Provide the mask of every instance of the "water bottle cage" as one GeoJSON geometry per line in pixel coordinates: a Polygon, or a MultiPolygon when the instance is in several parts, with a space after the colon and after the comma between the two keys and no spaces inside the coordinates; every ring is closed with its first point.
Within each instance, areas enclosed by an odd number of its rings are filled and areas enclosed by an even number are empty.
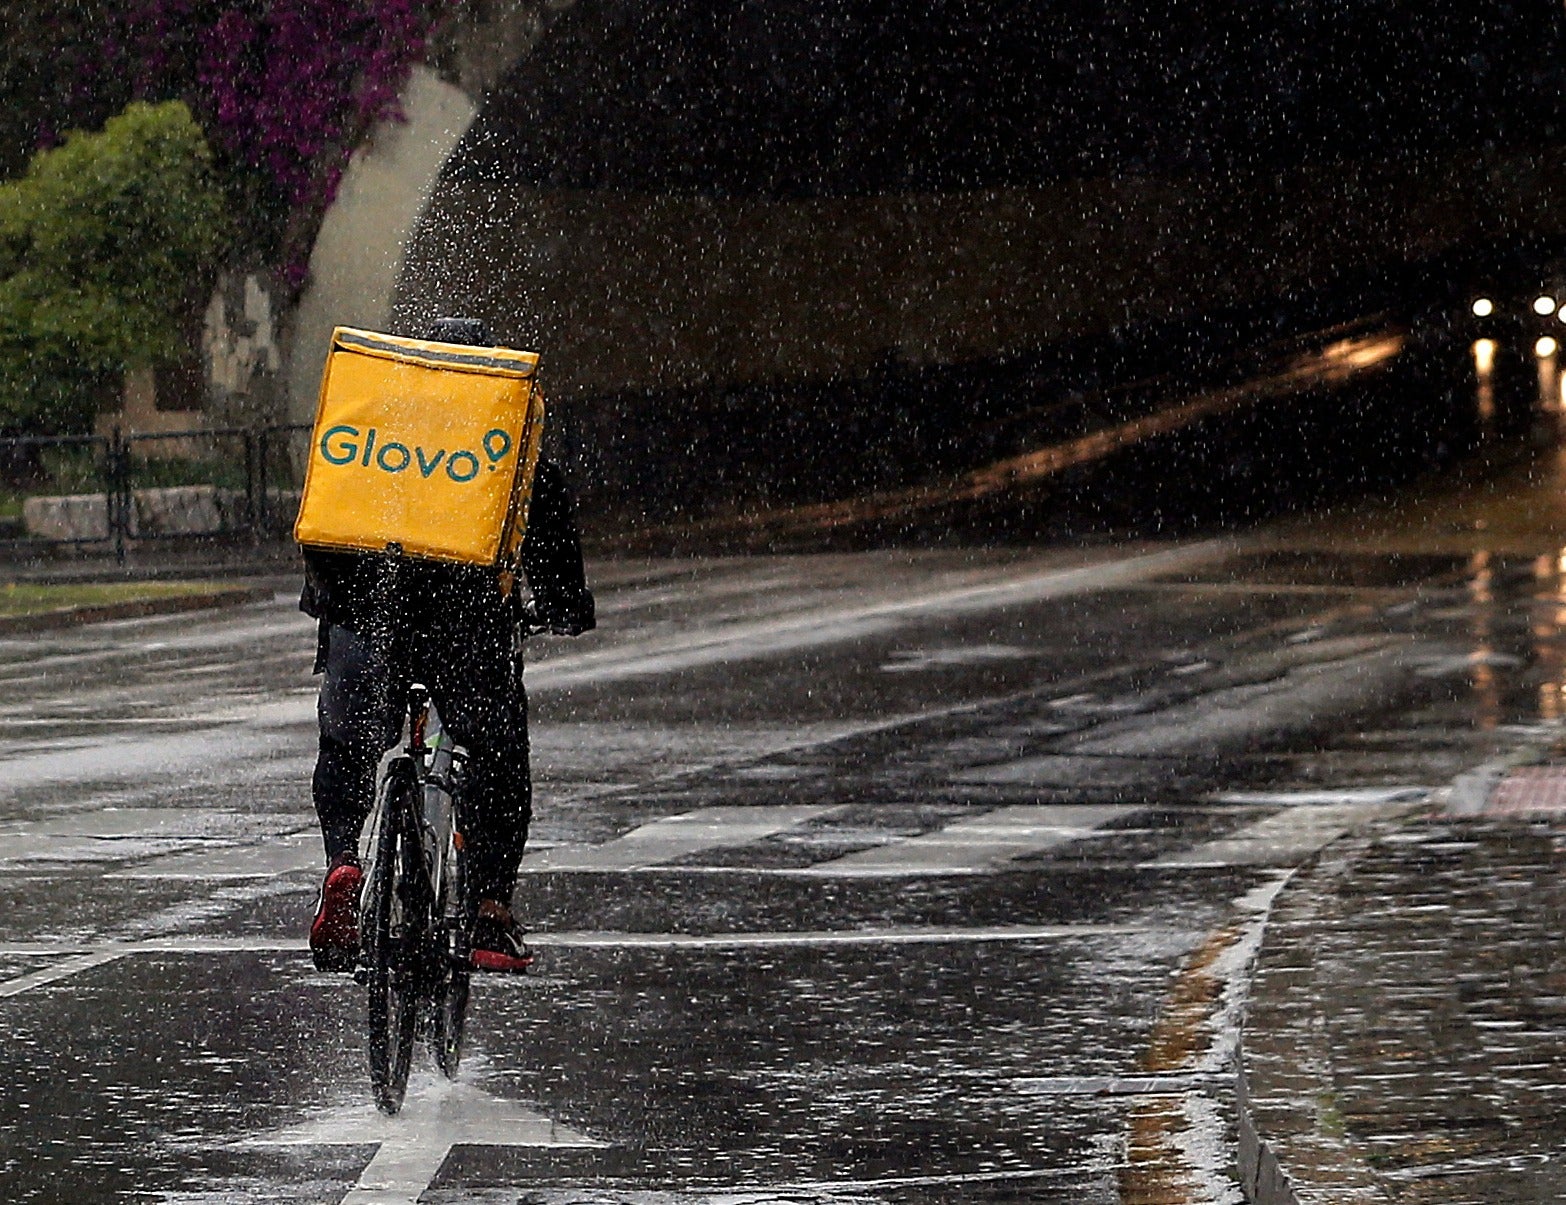
{"type": "Polygon", "coordinates": [[[466,758],[466,751],[460,747],[448,743],[446,747],[451,755],[444,769],[436,769],[436,755],[439,750],[435,747],[425,746],[422,750],[426,784],[441,789],[449,795],[455,796],[463,778],[463,771],[466,758]]]}

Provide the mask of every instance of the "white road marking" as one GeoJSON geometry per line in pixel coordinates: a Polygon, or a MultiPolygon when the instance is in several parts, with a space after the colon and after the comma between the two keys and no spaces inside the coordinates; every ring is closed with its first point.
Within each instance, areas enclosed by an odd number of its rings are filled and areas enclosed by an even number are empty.
{"type": "Polygon", "coordinates": [[[1340,803],[1349,804],[1369,804],[1415,802],[1428,797],[1431,793],[1430,787],[1400,786],[1286,791],[1228,791],[1216,793],[1208,798],[1215,802],[1248,805],[1271,806],[1315,806],[1340,803]]]}
{"type": "MultiPolygon", "coordinates": [[[[1156,578],[1222,559],[1238,547],[1234,541],[1214,540],[1067,568],[1021,569],[1011,564],[947,577],[934,587],[905,584],[869,601],[802,607],[781,616],[715,622],[698,630],[640,639],[633,645],[600,640],[585,649],[552,656],[528,668],[527,680],[534,692],[619,681],[792,653],[802,648],[850,642],[934,617],[977,613],[1093,591],[1147,584],[1156,578]]],[[[44,750],[0,742],[0,763],[7,770],[0,797],[25,795],[41,787],[96,781],[144,783],[169,778],[204,780],[234,764],[259,765],[297,753],[298,728],[314,728],[315,689],[307,686],[286,694],[220,700],[202,717],[206,726],[198,730],[101,737],[85,747],[44,750]]],[[[304,642],[309,627],[294,613],[266,613],[236,629],[181,631],[180,647],[262,647],[283,638],[304,642]]],[[[68,663],[118,655],[123,643],[101,627],[88,636],[106,645],[63,655],[52,652],[49,663],[54,673],[68,663]]],[[[78,647],[84,638],[77,634],[65,647],[78,647]]],[[[28,657],[36,659],[36,646],[27,643],[28,657]]]]}
{"type": "Polygon", "coordinates": [[[554,689],[673,673],[698,667],[770,656],[803,648],[849,642],[927,617],[976,613],[1088,592],[1123,587],[1214,561],[1233,553],[1237,545],[1229,540],[1214,540],[1067,569],[1048,569],[1017,577],[1013,566],[1000,570],[987,580],[854,605],[815,608],[780,617],[730,623],[644,642],[634,649],[619,644],[559,657],[528,668],[527,679],[532,689],[554,689]]]}
{"type": "MultiPolygon", "coordinates": [[[[1383,702],[1389,682],[1409,676],[1420,646],[1401,637],[1345,638],[1320,651],[1329,659],[1296,663],[1280,657],[1277,676],[1213,691],[1162,711],[1110,724],[1063,742],[1058,754],[1140,757],[1166,757],[1192,753],[1205,755],[1222,748],[1248,748],[1261,736],[1299,729],[1303,718],[1338,713],[1383,702]]],[[[1008,769],[1013,774],[1028,764],[1022,760],[1008,769]]],[[[1049,758],[1038,758],[1041,767],[1047,767],[1049,758]]]]}
{"type": "Polygon", "coordinates": [[[0,866],[11,867],[33,863],[54,863],[77,864],[111,862],[141,857],[152,857],[191,849],[200,843],[195,839],[152,838],[148,839],[83,837],[76,839],[62,839],[10,847],[0,859],[0,866]]]}
{"type": "MultiPolygon", "coordinates": [[[[802,607],[781,616],[715,622],[695,630],[639,639],[634,645],[599,639],[584,649],[551,656],[527,669],[527,682],[534,692],[613,682],[791,654],[803,648],[848,643],[936,617],[978,613],[1094,591],[1136,585],[1224,558],[1238,547],[1232,540],[1214,540],[1068,568],[1021,570],[1013,564],[947,578],[936,587],[895,586],[873,601],[802,607]]],[[[146,783],[168,779],[205,781],[234,765],[259,766],[299,754],[299,729],[315,726],[316,692],[311,686],[293,692],[215,701],[197,730],[103,736],[82,747],[43,749],[0,742],[0,763],[6,770],[0,798],[25,797],[41,788],[84,782],[146,783]]],[[[283,637],[303,641],[309,630],[297,616],[282,614],[248,626],[243,640],[233,630],[181,632],[180,647],[244,645],[253,649],[283,637]]],[[[124,642],[109,638],[107,647],[73,655],[79,661],[116,655],[124,642]]],[[[944,714],[986,704],[980,699],[951,709],[935,709],[921,714],[944,714]]],[[[74,658],[53,654],[48,664],[55,672],[74,658]]],[[[894,727],[902,720],[867,727],[894,727]]]]}
{"type": "MultiPolygon", "coordinates": [[[[693,873],[749,873],[788,876],[856,877],[937,874],[974,874],[992,871],[1015,859],[1092,837],[1104,825],[1139,810],[1121,805],[1019,805],[1000,808],[913,838],[893,838],[889,843],[805,867],[680,867],[693,873]]],[[[663,869],[682,858],[707,851],[740,847],[845,809],[843,805],[717,806],[659,818],[600,845],[567,844],[534,849],[522,862],[522,873],[633,872],[663,869]]],[[[141,880],[194,880],[280,877],[318,872],[322,859],[318,837],[311,830],[270,837],[261,842],[185,848],[109,874],[105,877],[141,880]]],[[[134,854],[121,846],[118,857],[134,854]]]]}
{"type": "Polygon", "coordinates": [[[1061,1096],[1179,1095],[1193,1090],[1212,1087],[1224,1077],[1219,1072],[1172,1072],[1103,1076],[1024,1077],[1011,1080],[1010,1085],[1014,1090],[1028,1095],[1061,1096]]]}
{"type": "Polygon", "coordinates": [[[0,983],[0,998],[8,998],[68,978],[86,970],[112,962],[132,951],[128,948],[92,951],[74,956],[52,966],[11,979],[0,983]]]}
{"type": "Polygon", "coordinates": [[[521,872],[632,870],[664,865],[686,855],[713,849],[745,845],[842,809],[834,806],[719,806],[668,816],[640,826],[608,842],[595,846],[561,845],[524,857],[521,872]]]}
{"type": "MultiPolygon", "coordinates": [[[[982,1184],[1036,1184],[1059,1182],[1076,1193],[1090,1192],[1115,1173],[1116,1161],[1113,1155],[1099,1152],[1087,1157],[1079,1167],[988,1171],[974,1170],[928,1175],[888,1175],[877,1179],[788,1182],[764,1188],[754,1188],[754,1182],[721,1186],[713,1184],[686,1190],[593,1188],[587,1196],[581,1188],[529,1187],[523,1199],[530,1205],[806,1205],[860,1205],[883,1199],[883,1195],[868,1197],[844,1194],[879,1193],[898,1188],[933,1188],[956,1186],[957,1192],[942,1194],[941,1200],[962,1200],[973,1196],[972,1187],[982,1184]]],[[[1050,1200],[1062,1200],[1058,1189],[1052,1192],[1050,1200]]]]}
{"type": "Polygon", "coordinates": [[[1041,655],[1038,650],[1006,645],[981,644],[977,645],[896,651],[879,667],[883,673],[903,673],[1027,659],[1041,655]]]}
{"type": "Polygon", "coordinates": [[[353,1187],[341,1200],[343,1205],[413,1205],[430,1186],[454,1146],[527,1147],[601,1149],[607,1145],[510,1101],[496,1097],[468,1083],[447,1081],[437,1076],[419,1075],[411,1083],[401,1114],[386,1118],[371,1104],[335,1109],[316,1119],[254,1139],[244,1145],[269,1146],[377,1146],[377,1151],[353,1187]]]}
{"type": "MultiPolygon", "coordinates": [[[[855,946],[1021,942],[1138,934],[1158,931],[1156,926],[1112,923],[1077,923],[976,927],[892,927],[837,931],[771,931],[695,934],[603,931],[565,931],[528,934],[528,943],[534,947],[560,949],[676,949],[709,950],[801,946],[855,946]]],[[[24,942],[0,944],[0,957],[53,957],[75,951],[53,965],[0,982],[0,998],[15,996],[125,957],[152,954],[199,955],[243,953],[305,955],[309,949],[304,938],[175,936],[99,944],[83,949],[80,942],[24,942]]]]}
{"type": "Polygon", "coordinates": [[[896,841],[801,869],[795,873],[835,877],[942,874],[973,874],[991,871],[1009,861],[1093,836],[1100,827],[1140,809],[1118,805],[1016,805],[997,809],[912,838],[896,841]]]}
{"type": "Polygon", "coordinates": [[[295,736],[277,729],[313,721],[314,700],[283,700],[266,704],[238,704],[204,715],[205,727],[183,732],[109,736],[73,748],[17,751],[0,743],[0,764],[4,770],[0,798],[28,798],[40,789],[70,783],[122,782],[139,784],[171,778],[188,783],[196,773],[206,777],[228,765],[254,766],[298,752],[295,736]]]}
{"type": "MultiPolygon", "coordinates": [[[[308,946],[303,938],[230,937],[197,935],[174,936],[99,943],[89,946],[82,956],[109,959],[139,954],[189,954],[307,952],[308,946]]],[[[24,942],[0,943],[0,956],[34,957],[56,955],[71,949],[81,950],[83,944],[63,941],[55,942],[24,942]]]]}
{"type": "Polygon", "coordinates": [[[1081,923],[1075,924],[998,926],[973,928],[893,927],[843,931],[739,932],[707,934],[670,934],[598,932],[572,932],[529,934],[529,944],[541,947],[582,948],[652,948],[729,949],[750,947],[895,945],[1004,942],[1065,939],[1149,932],[1146,925],[1081,923]]]}
{"type": "Polygon", "coordinates": [[[0,837],[8,841],[17,839],[34,840],[73,837],[116,838],[121,837],[195,837],[204,835],[216,824],[222,824],[222,818],[190,808],[128,807],[107,807],[89,811],[72,811],[33,821],[13,821],[0,826],[0,837]]]}
{"type": "Polygon", "coordinates": [[[122,869],[105,876],[112,878],[196,880],[202,879],[279,877],[295,873],[320,872],[326,863],[320,837],[315,831],[270,837],[260,842],[241,845],[228,845],[169,854],[140,865],[122,869]]]}
{"type": "MultiPolygon", "coordinates": [[[[32,821],[17,821],[0,825],[0,866],[42,862],[107,862],[145,858],[151,860],[135,868],[111,872],[105,877],[176,878],[248,877],[280,873],[275,846],[302,843],[301,836],[265,835],[262,844],[239,844],[254,838],[262,823],[254,816],[236,813],[208,813],[189,808],[112,807],[89,811],[71,811],[32,821]],[[210,866],[219,868],[206,873],[178,870],[182,867],[210,866]],[[260,868],[244,869],[252,861],[260,868]]],[[[280,815],[271,822],[297,830],[300,821],[280,815]]],[[[319,839],[314,840],[315,861],[319,861],[319,839]]]]}
{"type": "Polygon", "coordinates": [[[1291,808],[1253,822],[1231,835],[1141,864],[1147,868],[1208,868],[1228,866],[1289,866],[1297,864],[1333,840],[1370,821],[1399,814],[1414,805],[1404,802],[1350,802],[1291,808]]]}

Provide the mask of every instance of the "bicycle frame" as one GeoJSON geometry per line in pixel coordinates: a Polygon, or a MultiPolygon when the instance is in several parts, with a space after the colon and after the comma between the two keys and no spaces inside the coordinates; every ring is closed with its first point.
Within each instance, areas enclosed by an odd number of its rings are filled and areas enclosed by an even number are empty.
{"type": "Polygon", "coordinates": [[[471,923],[462,860],[464,830],[460,787],[466,751],[455,744],[441,723],[438,712],[423,686],[415,684],[409,690],[409,739],[406,752],[414,761],[415,779],[423,788],[418,792],[423,853],[432,899],[439,909],[435,922],[447,937],[448,956],[454,966],[467,968],[471,951],[468,947],[471,923]]]}

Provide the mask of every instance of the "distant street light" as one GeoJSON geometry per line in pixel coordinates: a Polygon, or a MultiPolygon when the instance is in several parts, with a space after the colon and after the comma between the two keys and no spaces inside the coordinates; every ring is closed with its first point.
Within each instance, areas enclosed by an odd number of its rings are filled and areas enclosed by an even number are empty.
{"type": "Polygon", "coordinates": [[[1493,302],[1487,298],[1479,298],[1472,303],[1472,313],[1476,316],[1481,318],[1490,316],[1493,312],[1494,308],[1493,302]]]}
{"type": "Polygon", "coordinates": [[[1557,303],[1553,296],[1547,295],[1541,295],[1533,302],[1533,308],[1536,314],[1543,316],[1553,313],[1557,308],[1557,303]]]}

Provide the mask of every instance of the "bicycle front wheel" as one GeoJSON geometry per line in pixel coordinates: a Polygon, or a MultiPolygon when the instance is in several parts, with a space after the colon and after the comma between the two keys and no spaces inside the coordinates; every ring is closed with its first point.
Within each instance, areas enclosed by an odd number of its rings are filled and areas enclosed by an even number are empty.
{"type": "Polygon", "coordinates": [[[414,806],[414,778],[411,764],[403,758],[388,768],[364,916],[364,958],[368,987],[367,1021],[370,1076],[377,1107],[386,1114],[396,1114],[403,1103],[410,1066],[418,1001],[418,947],[427,916],[420,888],[423,871],[414,806]]]}

